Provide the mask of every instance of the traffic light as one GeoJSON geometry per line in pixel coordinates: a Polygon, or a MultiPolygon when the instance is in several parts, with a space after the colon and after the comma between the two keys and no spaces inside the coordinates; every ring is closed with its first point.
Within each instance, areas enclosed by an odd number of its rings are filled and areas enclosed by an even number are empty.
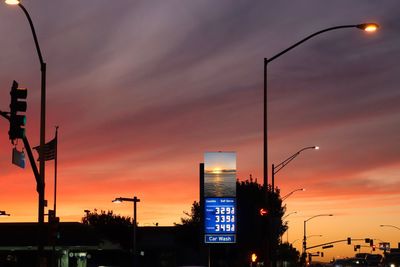
{"type": "Polygon", "coordinates": [[[370,243],[369,241],[371,247],[374,245],[373,240],[374,239],[370,239],[370,243]]]}
{"type": "Polygon", "coordinates": [[[268,210],[265,208],[260,208],[259,213],[261,216],[267,216],[268,214],[268,210]]]}
{"type": "Polygon", "coordinates": [[[257,258],[257,255],[254,253],[252,253],[251,258],[251,262],[254,262],[252,263],[256,262],[257,258]]]}
{"type": "Polygon", "coordinates": [[[350,245],[351,243],[351,238],[349,236],[347,239],[347,244],[350,245]]]}
{"type": "Polygon", "coordinates": [[[10,92],[11,97],[10,110],[10,119],[9,138],[12,142],[16,139],[21,139],[25,137],[25,130],[24,126],[26,125],[26,116],[23,114],[17,114],[20,113],[26,112],[27,106],[26,100],[27,96],[27,90],[18,88],[18,83],[14,80],[10,92]]]}
{"type": "Polygon", "coordinates": [[[53,223],[55,220],[55,211],[53,210],[48,210],[48,221],[49,223],[53,223]]]}

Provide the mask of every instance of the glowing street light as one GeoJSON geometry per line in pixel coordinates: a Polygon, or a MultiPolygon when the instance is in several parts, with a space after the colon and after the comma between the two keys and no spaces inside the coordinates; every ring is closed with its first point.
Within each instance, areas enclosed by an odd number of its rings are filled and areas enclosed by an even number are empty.
{"type": "Polygon", "coordinates": [[[273,56],[269,58],[264,58],[264,88],[263,95],[264,93],[263,102],[264,109],[263,112],[263,177],[264,187],[268,187],[268,137],[268,108],[267,73],[267,68],[269,63],[296,47],[310,39],[316,36],[326,32],[341,29],[351,28],[355,28],[371,33],[375,32],[379,27],[379,25],[375,23],[361,23],[363,24],[346,25],[336,26],[324,29],[316,32],[308,36],[282,51],[273,56]]]}
{"type": "Polygon", "coordinates": [[[5,0],[5,3],[9,5],[16,5],[20,4],[20,1],[18,0],[5,0]]]}
{"type": "Polygon", "coordinates": [[[134,203],[133,214],[133,256],[134,266],[136,267],[136,242],[137,218],[137,202],[140,202],[140,198],[139,200],[135,195],[133,198],[128,198],[120,197],[116,198],[111,202],[116,203],[121,203],[125,201],[132,202],[134,203]]]}
{"type": "MultiPolygon", "coordinates": [[[[302,152],[309,149],[319,150],[319,146],[311,146],[303,148],[292,155],[288,158],[283,161],[277,165],[272,164],[272,183],[271,183],[273,192],[275,190],[274,187],[275,174],[279,172],[282,169],[294,159],[302,152]]],[[[286,197],[288,197],[287,195],[286,197]]]]}
{"type": "Polygon", "coordinates": [[[378,24],[374,23],[366,23],[362,24],[356,25],[358,26],[356,27],[367,32],[374,32],[378,30],[379,26],[378,24]]]}

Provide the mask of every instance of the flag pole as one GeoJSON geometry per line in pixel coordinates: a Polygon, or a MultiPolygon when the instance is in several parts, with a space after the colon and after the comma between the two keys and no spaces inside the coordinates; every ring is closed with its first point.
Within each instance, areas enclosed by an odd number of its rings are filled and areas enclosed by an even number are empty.
{"type": "Polygon", "coordinates": [[[54,161],[55,159],[54,166],[54,216],[56,219],[56,204],[57,186],[57,166],[58,142],[58,126],[56,126],[55,137],[56,142],[55,149],[55,154],[54,161]]]}
{"type": "MultiPolygon", "coordinates": [[[[55,126],[55,136],[54,141],[55,139],[54,158],[54,216],[53,220],[55,220],[51,223],[55,224],[57,223],[56,206],[57,185],[57,157],[58,137],[58,126],[55,126]]],[[[51,256],[52,256],[51,266],[56,266],[56,257],[55,253],[56,243],[56,239],[57,238],[53,237],[52,243],[52,252],[51,256]]]]}

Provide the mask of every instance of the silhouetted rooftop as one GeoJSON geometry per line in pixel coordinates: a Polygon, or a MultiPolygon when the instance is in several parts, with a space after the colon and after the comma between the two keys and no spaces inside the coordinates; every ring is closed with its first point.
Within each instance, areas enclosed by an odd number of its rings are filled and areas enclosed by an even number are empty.
{"type": "MultiPolygon", "coordinates": [[[[50,243],[47,237],[51,236],[50,230],[54,232],[53,237],[57,231],[58,232],[57,245],[62,246],[97,246],[102,242],[96,235],[94,231],[90,226],[79,223],[71,222],[66,222],[64,223],[59,223],[57,230],[47,223],[44,224],[44,231],[45,241],[48,246],[50,243]]],[[[14,246],[23,247],[36,246],[38,238],[39,230],[37,223],[0,223],[0,249],[6,247],[14,246]]]]}

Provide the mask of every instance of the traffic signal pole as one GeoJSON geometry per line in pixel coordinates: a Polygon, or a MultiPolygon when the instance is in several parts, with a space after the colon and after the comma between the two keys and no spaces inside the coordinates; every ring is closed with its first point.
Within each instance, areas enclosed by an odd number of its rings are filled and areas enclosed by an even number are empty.
{"type": "MultiPolygon", "coordinates": [[[[344,240],[338,240],[330,242],[317,245],[309,247],[306,248],[306,250],[314,248],[321,247],[337,243],[343,242],[347,242],[347,239],[342,239],[344,240]]],[[[355,240],[354,238],[353,240],[355,240]]]]}
{"type": "MultiPolygon", "coordinates": [[[[332,244],[343,242],[347,242],[349,245],[349,237],[348,239],[338,240],[330,242],[317,245],[309,247],[306,248],[306,250],[315,248],[320,247],[326,246],[332,244]]],[[[350,244],[351,242],[352,241],[363,241],[366,239],[354,238],[350,238],[350,244]]]]}
{"type": "MultiPolygon", "coordinates": [[[[45,183],[43,177],[39,172],[34,158],[28,139],[24,133],[22,139],[30,162],[36,181],[36,190],[38,193],[38,203],[39,201],[38,210],[38,228],[39,226],[37,239],[38,243],[38,266],[45,266],[43,257],[44,245],[44,233],[45,235],[44,226],[44,219],[45,197],[45,183]]],[[[11,117],[10,113],[6,112],[0,111],[0,116],[5,117],[11,124],[11,117]]],[[[44,163],[43,157],[40,158],[44,163]]],[[[39,154],[42,156],[42,153],[39,154]]]]}

